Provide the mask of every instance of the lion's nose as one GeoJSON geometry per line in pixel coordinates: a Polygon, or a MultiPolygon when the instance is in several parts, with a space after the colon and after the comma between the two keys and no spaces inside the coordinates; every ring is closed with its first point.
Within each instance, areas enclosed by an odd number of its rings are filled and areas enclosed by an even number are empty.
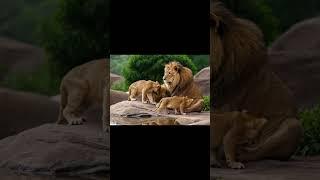
{"type": "Polygon", "coordinates": [[[166,80],[166,78],[167,77],[163,76],[163,80],[166,80]]]}

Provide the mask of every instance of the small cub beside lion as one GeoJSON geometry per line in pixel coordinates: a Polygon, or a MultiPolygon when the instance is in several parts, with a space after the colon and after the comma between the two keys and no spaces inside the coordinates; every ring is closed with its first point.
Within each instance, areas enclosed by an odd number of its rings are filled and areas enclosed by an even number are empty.
{"type": "Polygon", "coordinates": [[[129,92],[128,101],[135,101],[138,99],[134,98],[140,95],[142,96],[142,100],[140,100],[144,103],[147,103],[156,104],[153,94],[154,93],[158,94],[159,92],[160,94],[161,87],[158,81],[155,82],[150,80],[146,81],[147,80],[140,80],[133,83],[129,86],[129,92]]]}
{"type": "Polygon", "coordinates": [[[157,103],[155,111],[159,113],[163,111],[164,110],[168,115],[168,109],[174,109],[175,113],[175,114],[179,114],[179,110],[180,112],[180,114],[186,115],[185,110],[185,109],[190,107],[193,101],[193,99],[186,97],[182,97],[174,96],[172,97],[168,97],[162,98],[158,104],[157,103]]]}
{"type": "Polygon", "coordinates": [[[213,116],[213,122],[211,122],[211,149],[212,153],[211,160],[210,164],[215,167],[220,167],[222,166],[219,160],[218,152],[219,148],[223,145],[227,166],[234,169],[240,169],[245,167],[243,163],[237,161],[236,154],[240,149],[243,145],[250,145],[259,134],[267,121],[265,118],[258,118],[250,115],[245,111],[233,111],[219,114],[215,113],[213,116]]]}

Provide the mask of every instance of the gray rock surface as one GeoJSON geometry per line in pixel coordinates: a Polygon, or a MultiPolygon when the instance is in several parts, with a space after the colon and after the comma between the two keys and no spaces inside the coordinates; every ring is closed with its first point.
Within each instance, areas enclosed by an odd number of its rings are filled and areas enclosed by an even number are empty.
{"type": "Polygon", "coordinates": [[[10,90],[11,89],[0,88],[0,115],[1,119],[0,124],[1,131],[0,132],[0,139],[12,135],[14,135],[25,130],[47,123],[51,123],[56,121],[58,116],[59,108],[59,104],[56,102],[50,100],[49,97],[25,92],[10,90]]]}
{"type": "Polygon", "coordinates": [[[128,98],[128,94],[125,92],[113,90],[110,90],[110,105],[123,101],[127,100],[128,98]]]}
{"type": "Polygon", "coordinates": [[[210,67],[207,67],[203,69],[198,72],[194,77],[194,81],[197,83],[203,94],[203,95],[208,96],[210,96],[210,67]]]}
{"type": "Polygon", "coordinates": [[[172,113],[170,114],[162,114],[161,113],[159,117],[156,112],[152,111],[155,109],[155,105],[149,104],[145,104],[139,101],[124,101],[111,105],[110,110],[111,124],[126,125],[153,125],[151,124],[158,125],[209,125],[210,117],[209,112],[200,112],[202,113],[195,112],[189,113],[186,115],[176,115],[172,113]],[[203,121],[205,123],[199,123],[203,121]]]}
{"type": "Polygon", "coordinates": [[[300,22],[291,27],[291,28],[277,39],[272,45],[269,50],[269,58],[271,66],[275,73],[288,85],[296,99],[298,105],[302,108],[308,108],[315,104],[319,104],[320,100],[320,77],[320,17],[300,22]]]}
{"type": "Polygon", "coordinates": [[[109,141],[109,135],[102,133],[102,129],[94,126],[89,126],[83,125],[73,126],[50,124],[44,124],[44,125],[31,129],[22,132],[17,135],[8,137],[0,140],[0,168],[7,168],[21,173],[44,174],[50,175],[53,174],[75,175],[102,172],[106,172],[110,170],[109,141]]]}
{"type": "Polygon", "coordinates": [[[246,168],[240,170],[236,170],[224,168],[211,168],[210,171],[211,180],[288,180],[286,179],[295,180],[303,180],[301,179],[310,180],[316,180],[320,179],[320,156],[314,157],[296,157],[289,161],[279,161],[267,160],[247,163],[245,164],[246,168]]]}

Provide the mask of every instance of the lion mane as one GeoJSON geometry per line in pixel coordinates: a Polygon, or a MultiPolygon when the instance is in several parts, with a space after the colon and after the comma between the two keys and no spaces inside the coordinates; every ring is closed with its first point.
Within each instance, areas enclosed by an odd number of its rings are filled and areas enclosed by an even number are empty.
{"type": "Polygon", "coordinates": [[[164,82],[164,83],[169,91],[171,96],[186,96],[193,99],[196,99],[191,107],[192,108],[187,109],[187,112],[196,111],[201,111],[204,105],[202,97],[203,99],[202,93],[198,86],[196,85],[194,81],[192,72],[189,68],[185,67],[178,62],[174,61],[172,61],[165,65],[165,70],[163,78],[164,82]]]}
{"type": "Polygon", "coordinates": [[[226,112],[246,110],[252,115],[259,117],[266,117],[267,121],[266,125],[261,131],[261,136],[258,137],[257,143],[252,146],[251,151],[245,151],[240,153],[239,158],[244,161],[251,160],[256,160],[266,158],[285,159],[289,158],[298,146],[302,130],[300,123],[297,119],[297,111],[290,91],[284,83],[273,73],[268,64],[267,48],[264,43],[262,32],[254,23],[237,17],[219,2],[210,1],[210,50],[211,76],[210,80],[211,88],[211,107],[213,113],[220,112],[226,112]]]}

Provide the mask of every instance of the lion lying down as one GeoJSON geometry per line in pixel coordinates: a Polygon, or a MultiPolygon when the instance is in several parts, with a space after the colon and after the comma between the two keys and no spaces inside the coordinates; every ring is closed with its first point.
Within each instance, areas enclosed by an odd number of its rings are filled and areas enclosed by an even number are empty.
{"type": "Polygon", "coordinates": [[[105,131],[109,130],[109,120],[107,113],[106,102],[109,98],[107,97],[108,91],[106,87],[108,83],[107,76],[107,64],[108,64],[106,59],[102,59],[98,60],[94,60],[78,66],[70,70],[63,78],[60,87],[61,100],[60,101],[60,111],[57,123],[60,124],[66,120],[69,125],[73,125],[82,124],[85,120],[85,118],[81,116],[83,111],[87,109],[89,105],[97,104],[103,107],[103,126],[105,131]]]}
{"type": "Polygon", "coordinates": [[[204,106],[204,102],[201,90],[199,88],[194,81],[192,72],[189,68],[182,66],[179,62],[173,61],[165,65],[164,72],[163,80],[165,85],[167,88],[171,96],[181,96],[181,97],[185,96],[189,98],[194,99],[190,106],[184,110],[188,113],[191,112],[201,112],[204,106]]]}
{"type": "MultiPolygon", "coordinates": [[[[267,122],[261,130],[261,132],[250,147],[244,149],[238,153],[237,159],[241,161],[252,161],[264,159],[271,159],[286,160],[290,158],[298,146],[303,133],[301,124],[297,118],[297,109],[294,102],[292,94],[285,84],[274,74],[268,64],[267,48],[264,43],[263,35],[260,29],[253,23],[247,20],[237,17],[227,9],[220,3],[216,3],[211,0],[210,9],[210,60],[212,69],[210,78],[211,96],[215,101],[211,101],[211,108],[214,114],[217,111],[225,113],[245,109],[252,115],[259,117],[265,117],[267,122]]],[[[229,117],[225,116],[226,122],[229,117]]]]}

